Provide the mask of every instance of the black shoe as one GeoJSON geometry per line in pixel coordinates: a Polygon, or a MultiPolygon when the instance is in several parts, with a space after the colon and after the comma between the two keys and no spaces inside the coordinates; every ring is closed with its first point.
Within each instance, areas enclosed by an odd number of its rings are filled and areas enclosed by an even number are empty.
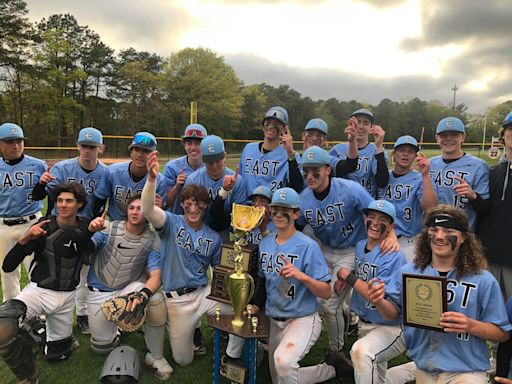
{"type": "Polygon", "coordinates": [[[198,356],[206,355],[206,349],[202,341],[202,335],[201,330],[200,328],[196,328],[194,332],[193,342],[194,344],[194,353],[197,357],[198,356]]]}
{"type": "Polygon", "coordinates": [[[336,372],[336,376],[340,378],[347,376],[353,377],[354,373],[354,369],[351,360],[344,356],[343,352],[333,351],[331,350],[327,356],[324,360],[325,363],[334,367],[336,372]]]}
{"type": "Polygon", "coordinates": [[[91,334],[89,326],[88,316],[86,315],[82,316],[77,316],[77,325],[80,329],[81,333],[85,335],[89,335],[91,334]]]}
{"type": "Polygon", "coordinates": [[[227,355],[223,355],[221,358],[220,367],[220,374],[225,377],[226,377],[227,373],[228,363],[236,365],[243,367],[243,360],[240,358],[232,358],[227,355]]]}

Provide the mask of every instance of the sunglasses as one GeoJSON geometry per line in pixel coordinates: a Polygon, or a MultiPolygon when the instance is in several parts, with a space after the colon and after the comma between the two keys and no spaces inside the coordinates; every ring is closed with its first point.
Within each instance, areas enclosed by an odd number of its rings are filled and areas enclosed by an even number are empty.
{"type": "Polygon", "coordinates": [[[136,134],[133,139],[132,144],[134,144],[143,145],[148,147],[152,147],[156,148],[157,144],[156,143],[152,138],[142,134],[136,134]]]}
{"type": "Polygon", "coordinates": [[[194,128],[190,128],[185,131],[184,137],[187,138],[197,138],[201,139],[205,137],[205,133],[202,131],[198,129],[194,128]]]}

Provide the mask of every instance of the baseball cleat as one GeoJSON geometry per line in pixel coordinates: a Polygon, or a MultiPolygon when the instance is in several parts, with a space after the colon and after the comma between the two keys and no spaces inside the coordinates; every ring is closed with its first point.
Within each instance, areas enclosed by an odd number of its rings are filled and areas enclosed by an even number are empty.
{"type": "Polygon", "coordinates": [[[150,369],[154,370],[154,374],[158,379],[163,380],[168,380],[173,372],[173,368],[164,357],[155,360],[149,351],[145,356],[145,363],[150,369]]]}

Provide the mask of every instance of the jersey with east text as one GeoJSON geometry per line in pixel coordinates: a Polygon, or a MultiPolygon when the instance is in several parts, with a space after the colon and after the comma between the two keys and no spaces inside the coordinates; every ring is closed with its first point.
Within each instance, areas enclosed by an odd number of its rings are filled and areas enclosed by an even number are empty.
{"type": "Polygon", "coordinates": [[[27,155],[23,155],[23,159],[18,163],[14,165],[7,164],[3,158],[0,159],[0,218],[12,218],[26,216],[42,211],[43,201],[34,201],[32,197],[32,191],[34,187],[39,181],[42,174],[46,171],[47,167],[43,161],[27,155]]]}
{"type": "Polygon", "coordinates": [[[391,170],[389,173],[389,182],[386,188],[378,188],[378,198],[388,200],[395,206],[396,212],[396,219],[395,223],[397,236],[402,236],[411,237],[420,232],[423,227],[423,214],[420,204],[423,194],[423,179],[420,172],[413,170],[406,174],[396,177],[391,170]]]}
{"type": "MultiPolygon", "coordinates": [[[[358,278],[367,283],[373,278],[377,278],[378,281],[383,281],[387,286],[391,279],[406,262],[405,257],[401,251],[384,254],[382,253],[379,245],[375,246],[371,251],[365,252],[367,241],[366,239],[358,242],[355,251],[355,262],[356,274],[358,278]]],[[[350,307],[353,312],[361,318],[368,322],[379,324],[400,324],[402,319],[392,320],[386,320],[378,311],[375,306],[354,290],[351,300],[350,307]]]]}
{"type": "MultiPolygon", "coordinates": [[[[90,172],[86,172],[80,165],[78,156],[74,158],[61,161],[52,166],[50,172],[55,178],[46,185],[46,191],[49,195],[54,188],[59,184],[62,183],[76,182],[81,184],[84,188],[87,194],[87,203],[82,211],[78,212],[78,215],[92,220],[92,197],[101,179],[106,172],[107,166],[101,162],[99,162],[96,168],[90,172]]],[[[52,215],[57,215],[57,210],[55,206],[52,211],[52,215]]]]}
{"type": "MultiPolygon", "coordinates": [[[[98,198],[102,200],[109,199],[108,212],[109,217],[113,220],[122,220],[126,219],[127,203],[131,196],[141,193],[148,177],[148,173],[140,180],[136,183],[130,176],[129,168],[131,161],[112,164],[108,166],[94,194],[98,198]]],[[[157,177],[157,185],[156,190],[157,194],[165,200],[167,185],[162,174],[159,173],[157,177]]]]}
{"type": "MultiPolygon", "coordinates": [[[[343,176],[348,179],[353,180],[361,184],[369,192],[372,197],[375,197],[377,192],[376,176],[377,170],[377,161],[375,158],[375,153],[377,148],[374,143],[370,143],[363,148],[358,149],[358,163],[355,171],[343,176]]],[[[342,143],[334,146],[330,152],[331,155],[340,159],[347,159],[348,155],[348,143],[342,143]]],[[[389,167],[389,159],[386,151],[384,151],[387,166],[389,167]]]]}
{"type": "Polygon", "coordinates": [[[243,176],[245,192],[246,196],[250,196],[255,188],[261,185],[269,187],[272,192],[287,185],[289,176],[288,157],[286,150],[281,145],[268,153],[264,153],[260,148],[261,142],[255,142],[246,145],[241,155],[240,161],[238,166],[239,174],[243,176]]]}
{"type": "MultiPolygon", "coordinates": [[[[490,367],[486,340],[467,333],[439,332],[407,326],[404,329],[405,342],[409,349],[408,354],[416,364],[418,368],[430,372],[460,372],[487,371],[490,367]]],[[[499,284],[489,271],[484,270],[477,274],[456,278],[456,270],[451,270],[447,276],[447,297],[448,311],[453,311],[461,313],[473,319],[494,324],[506,332],[512,331],[512,327],[509,322],[499,284]]],[[[429,265],[422,271],[412,263],[408,263],[401,268],[399,273],[394,275],[389,285],[386,286],[386,297],[392,300],[398,307],[402,309],[402,274],[407,273],[440,277],[439,272],[429,265]]]]}
{"type": "Polygon", "coordinates": [[[220,263],[221,240],[219,234],[205,224],[199,230],[195,230],[188,225],[182,215],[176,215],[170,212],[166,212],[165,222],[162,228],[156,230],[160,237],[161,257],[162,285],[165,292],[173,291],[183,288],[199,288],[208,284],[208,280],[207,271],[209,266],[215,266],[220,263]]]}
{"type": "MultiPolygon", "coordinates": [[[[256,227],[254,230],[246,233],[245,239],[248,243],[253,244],[259,244],[263,238],[263,236],[261,232],[259,227],[256,227]]],[[[267,228],[266,230],[270,233],[268,234],[276,232],[275,224],[271,221],[267,224],[267,228]]]]}
{"type": "Polygon", "coordinates": [[[340,249],[355,245],[359,241],[366,238],[366,231],[363,219],[363,211],[373,199],[365,189],[359,184],[353,181],[340,178],[332,178],[330,181],[330,189],[328,195],[322,200],[318,200],[315,196],[312,189],[308,187],[300,195],[300,205],[301,215],[298,220],[299,225],[304,225],[309,224],[313,230],[316,237],[324,244],[335,249],[340,249]]]}
{"type": "Polygon", "coordinates": [[[267,297],[265,307],[265,311],[268,317],[297,318],[307,316],[318,311],[319,303],[316,296],[302,283],[294,278],[285,279],[279,275],[280,269],[285,263],[280,257],[285,258],[299,270],[312,278],[324,282],[330,282],[331,278],[326,262],[317,243],[302,233],[297,231],[294,235],[283,244],[278,245],[276,241],[276,234],[271,234],[262,239],[259,246],[259,261],[258,276],[266,278],[266,287],[267,297]]]}
{"type": "Polygon", "coordinates": [[[476,213],[472,207],[468,198],[460,196],[452,188],[460,182],[453,177],[457,176],[467,181],[473,190],[480,195],[482,199],[489,199],[489,167],[485,161],[470,154],[465,154],[461,158],[451,162],[445,162],[440,155],[430,159],[430,174],[437,197],[438,203],[452,205],[465,211],[468,217],[470,228],[474,230],[476,223],[476,213]]]}

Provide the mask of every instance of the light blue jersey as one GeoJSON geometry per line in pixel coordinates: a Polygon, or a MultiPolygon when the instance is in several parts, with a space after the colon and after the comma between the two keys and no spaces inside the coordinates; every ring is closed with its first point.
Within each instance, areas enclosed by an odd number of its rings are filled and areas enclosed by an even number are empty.
{"type": "MultiPolygon", "coordinates": [[[[76,182],[81,184],[84,188],[87,194],[87,203],[84,209],[77,214],[88,219],[92,219],[92,198],[97,187],[101,179],[106,172],[107,166],[101,162],[99,162],[96,168],[90,172],[86,172],[79,164],[79,158],[75,156],[75,158],[64,160],[57,163],[51,168],[50,172],[55,178],[46,185],[46,191],[49,195],[58,184],[63,183],[76,182]]],[[[52,211],[53,215],[57,216],[57,210],[55,206],[52,211]]]]}
{"type": "MultiPolygon", "coordinates": [[[[257,227],[252,231],[248,232],[245,237],[246,241],[251,244],[259,244],[263,238],[262,234],[259,227],[257,227]]],[[[267,226],[267,231],[270,233],[275,233],[276,231],[275,224],[271,221],[270,221],[267,226]]]]}
{"type": "Polygon", "coordinates": [[[243,176],[246,196],[249,196],[257,186],[262,185],[269,187],[272,192],[287,185],[289,177],[288,156],[286,151],[281,145],[270,152],[266,153],[260,150],[261,142],[255,142],[246,145],[242,153],[238,167],[239,174],[243,176]]]}
{"type": "Polygon", "coordinates": [[[440,155],[430,159],[430,174],[439,204],[448,204],[464,210],[468,216],[470,229],[474,230],[476,223],[476,213],[472,207],[468,198],[459,196],[452,188],[460,182],[453,177],[457,176],[467,181],[473,190],[480,195],[482,199],[489,199],[489,167],[485,161],[470,154],[465,154],[460,159],[450,162],[445,162],[440,155]]]}
{"type": "MultiPolygon", "coordinates": [[[[370,281],[372,278],[376,278],[380,281],[384,281],[387,286],[395,273],[396,274],[401,267],[406,264],[406,259],[402,252],[389,253],[384,255],[380,250],[380,246],[376,246],[369,252],[365,252],[367,241],[366,239],[357,243],[355,254],[355,264],[357,277],[366,283],[370,281]]],[[[368,301],[354,290],[351,301],[350,309],[361,318],[368,322],[379,324],[401,324],[401,319],[391,321],[385,320],[375,307],[368,301]]]]}
{"type": "MultiPolygon", "coordinates": [[[[212,201],[216,199],[218,192],[221,188],[223,183],[223,177],[217,180],[213,180],[208,174],[206,168],[202,168],[189,175],[186,180],[185,185],[195,184],[203,186],[207,190],[208,194],[212,201]]],[[[243,177],[238,175],[236,182],[225,201],[224,206],[225,211],[230,212],[232,208],[232,203],[245,204],[247,200],[247,197],[245,193],[243,177]]],[[[209,223],[211,219],[208,209],[203,219],[205,223],[209,223]]],[[[235,172],[225,166],[224,175],[234,175],[235,172]]]]}
{"type": "Polygon", "coordinates": [[[38,182],[42,174],[46,171],[47,167],[43,161],[27,155],[23,155],[23,159],[18,163],[14,165],[9,165],[2,157],[0,160],[0,218],[13,218],[31,215],[42,210],[43,205],[43,201],[34,201],[32,197],[32,191],[34,187],[38,182]]]}
{"type": "Polygon", "coordinates": [[[388,200],[395,206],[396,212],[396,236],[402,236],[411,237],[420,232],[423,227],[423,214],[420,204],[423,193],[423,180],[420,172],[413,170],[406,174],[396,177],[391,170],[389,173],[389,182],[387,188],[379,188],[378,193],[378,198],[388,200]]]}
{"type": "Polygon", "coordinates": [[[165,222],[162,228],[156,231],[160,236],[162,282],[163,290],[166,292],[174,291],[181,288],[198,288],[208,285],[208,279],[207,272],[209,266],[215,266],[220,263],[221,240],[219,235],[204,223],[200,230],[193,230],[186,222],[183,216],[174,214],[170,212],[166,212],[165,222]]]}
{"type": "MultiPolygon", "coordinates": [[[[107,169],[101,180],[99,185],[93,195],[102,200],[109,199],[108,212],[109,217],[113,220],[122,220],[126,219],[127,201],[135,194],[141,193],[146,181],[148,174],[145,175],[140,181],[136,182],[131,178],[129,170],[130,161],[126,162],[116,163],[107,167],[107,169]]],[[[167,185],[162,174],[159,173],[157,179],[157,186],[156,193],[165,200],[167,185]]]]}
{"type": "MultiPolygon", "coordinates": [[[[196,171],[187,161],[187,155],[174,159],[168,161],[164,168],[163,174],[166,179],[167,184],[170,189],[175,186],[178,175],[183,171],[187,177],[192,173],[196,171]]],[[[180,204],[179,193],[175,202],[168,210],[172,212],[178,214],[184,214],[183,210],[180,204]]],[[[204,163],[198,168],[200,169],[204,168],[204,163]]]]}
{"type": "MultiPolygon", "coordinates": [[[[432,373],[445,372],[460,372],[487,371],[490,367],[486,340],[467,333],[462,334],[438,332],[407,326],[404,329],[405,342],[409,349],[408,354],[416,364],[418,368],[432,373]]],[[[506,311],[502,294],[498,283],[491,273],[485,270],[477,274],[457,279],[455,269],[447,274],[447,291],[448,311],[456,311],[476,320],[494,324],[507,332],[512,330],[506,311]]],[[[408,273],[435,276],[440,276],[438,271],[429,265],[422,272],[412,263],[408,263],[400,269],[400,273],[394,275],[392,280],[386,288],[386,296],[401,308],[402,294],[402,273],[408,273]]]]}
{"type": "MultiPolygon", "coordinates": [[[[159,243],[157,238],[153,248],[148,252],[145,264],[147,273],[160,269],[161,260],[160,257],[160,251],[157,245],[159,243]]],[[[96,274],[93,267],[91,267],[88,272],[87,281],[88,286],[93,287],[103,292],[110,292],[118,290],[110,287],[100,280],[96,274]]],[[[95,233],[91,239],[95,246],[95,251],[96,253],[106,245],[109,239],[110,233],[110,226],[106,229],[95,233]]]]}
{"type": "Polygon", "coordinates": [[[308,187],[300,194],[301,200],[300,206],[301,216],[298,220],[299,225],[304,225],[309,224],[312,228],[316,237],[324,244],[335,249],[340,249],[355,245],[359,241],[366,238],[366,231],[363,219],[363,209],[367,207],[370,202],[374,200],[364,188],[359,184],[353,181],[339,178],[332,178],[330,181],[330,189],[328,195],[322,200],[318,200],[315,196],[312,189],[308,187]]]}
{"type": "MultiPolygon", "coordinates": [[[[363,148],[358,150],[358,163],[355,171],[345,176],[348,179],[353,180],[361,184],[369,192],[372,197],[375,197],[377,192],[376,176],[377,170],[377,161],[375,158],[375,153],[377,148],[374,143],[370,143],[363,148]]],[[[348,155],[348,143],[342,143],[334,146],[330,152],[331,155],[340,159],[347,159],[348,155]]],[[[386,151],[383,151],[387,166],[389,167],[389,159],[386,151]]]]}
{"type": "Polygon", "coordinates": [[[279,245],[276,242],[276,234],[272,234],[263,238],[259,246],[260,264],[258,270],[258,276],[266,278],[266,288],[267,296],[265,308],[267,316],[275,318],[298,318],[313,314],[318,311],[319,303],[316,296],[302,283],[293,278],[285,279],[278,274],[284,263],[279,256],[283,256],[302,272],[316,280],[330,283],[331,277],[326,262],[317,243],[302,233],[297,231],[294,235],[283,244],[279,245]]]}

